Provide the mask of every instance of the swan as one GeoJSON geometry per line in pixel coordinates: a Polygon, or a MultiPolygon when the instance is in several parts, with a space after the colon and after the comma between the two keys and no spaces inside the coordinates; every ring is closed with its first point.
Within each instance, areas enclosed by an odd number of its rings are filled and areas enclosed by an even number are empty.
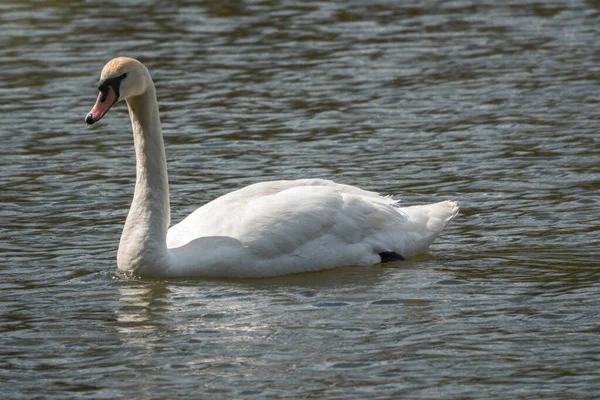
{"type": "Polygon", "coordinates": [[[170,208],[166,159],[155,86],[148,70],[140,61],[125,57],[117,57],[108,62],[102,70],[97,101],[85,118],[88,125],[98,122],[113,105],[123,100],[127,105],[132,125],[136,162],[136,177],[134,195],[121,237],[117,254],[118,275],[162,278],[223,277],[259,278],[347,266],[368,266],[388,261],[401,260],[425,251],[432,242],[458,212],[458,204],[453,201],[399,208],[396,200],[359,188],[322,179],[285,180],[257,183],[227,194],[197,209],[182,221],[170,228],[170,208]]]}

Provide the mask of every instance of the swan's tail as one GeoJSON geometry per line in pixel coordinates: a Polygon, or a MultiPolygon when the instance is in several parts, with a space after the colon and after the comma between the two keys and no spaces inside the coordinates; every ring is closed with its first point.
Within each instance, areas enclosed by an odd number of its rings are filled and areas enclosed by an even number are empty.
{"type": "Polygon", "coordinates": [[[414,210],[419,214],[422,214],[416,218],[426,223],[425,228],[430,231],[439,233],[445,228],[452,218],[456,216],[459,210],[457,202],[449,200],[431,204],[409,207],[403,210],[412,218],[410,210],[414,210]]]}
{"type": "Polygon", "coordinates": [[[428,248],[433,241],[442,231],[454,217],[458,214],[459,208],[458,204],[454,201],[443,201],[438,203],[414,206],[403,208],[400,210],[408,217],[405,256],[409,256],[423,252],[428,248]]]}

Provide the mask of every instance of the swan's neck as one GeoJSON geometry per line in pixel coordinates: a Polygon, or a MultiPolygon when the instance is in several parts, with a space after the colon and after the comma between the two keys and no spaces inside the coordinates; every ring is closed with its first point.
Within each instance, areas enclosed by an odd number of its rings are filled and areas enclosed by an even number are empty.
{"type": "Polygon", "coordinates": [[[133,129],[134,143],[136,155],[136,184],[132,203],[121,238],[117,258],[119,270],[136,273],[140,268],[149,269],[164,267],[167,262],[168,251],[166,245],[166,236],[170,220],[170,214],[167,167],[155,88],[151,83],[147,91],[141,95],[127,99],[128,107],[133,129]]]}

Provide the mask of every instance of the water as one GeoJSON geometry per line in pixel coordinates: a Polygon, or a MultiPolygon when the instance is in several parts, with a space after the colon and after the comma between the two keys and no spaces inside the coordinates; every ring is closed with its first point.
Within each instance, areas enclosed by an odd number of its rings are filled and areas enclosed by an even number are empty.
{"type": "Polygon", "coordinates": [[[334,399],[397,398],[595,398],[600,391],[600,235],[598,225],[600,182],[599,106],[600,102],[600,3],[596,1],[337,1],[313,2],[104,2],[26,1],[0,4],[2,23],[0,55],[1,166],[0,398],[330,398],[334,399]],[[196,207],[236,188],[267,179],[323,177],[385,193],[400,193],[406,205],[453,198],[461,203],[462,213],[424,256],[396,265],[344,269],[263,280],[215,280],[175,281],[123,280],[115,278],[117,245],[133,190],[134,164],[131,133],[125,107],[118,107],[90,129],[82,120],[96,99],[95,83],[105,62],[118,54],[139,58],[150,68],[157,85],[169,165],[173,221],[178,221],[196,207]]]}

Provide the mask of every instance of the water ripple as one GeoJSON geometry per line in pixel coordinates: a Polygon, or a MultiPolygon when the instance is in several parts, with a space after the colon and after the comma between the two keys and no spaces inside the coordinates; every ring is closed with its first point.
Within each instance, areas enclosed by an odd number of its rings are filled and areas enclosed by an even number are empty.
{"type": "Polygon", "coordinates": [[[3,34],[0,52],[1,174],[0,247],[3,256],[0,312],[0,392],[3,398],[306,398],[595,398],[600,389],[598,367],[600,233],[597,222],[600,187],[598,126],[600,43],[597,26],[600,10],[596,1],[441,1],[193,2],[183,0],[166,2],[22,2],[1,5],[3,34]],[[114,277],[116,248],[132,194],[135,169],[130,128],[125,109],[117,106],[102,123],[86,129],[82,120],[94,100],[101,65],[116,55],[132,55],[147,64],[156,80],[168,158],[174,222],[198,206],[243,185],[269,179],[323,177],[399,196],[406,205],[451,198],[461,202],[461,214],[425,256],[389,267],[356,268],[256,281],[222,280],[182,281],[122,280],[114,277]]]}

